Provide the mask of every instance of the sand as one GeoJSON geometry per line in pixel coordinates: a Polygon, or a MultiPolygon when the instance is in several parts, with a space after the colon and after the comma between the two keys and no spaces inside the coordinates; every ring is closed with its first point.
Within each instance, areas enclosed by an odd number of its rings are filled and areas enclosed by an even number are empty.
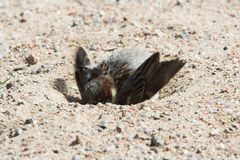
{"type": "Polygon", "coordinates": [[[193,1],[183,0],[176,1],[172,0],[158,1],[130,0],[106,1],[56,0],[1,0],[0,5],[0,81],[5,83],[0,83],[0,159],[32,159],[71,159],[75,160],[84,159],[195,159],[240,159],[240,0],[193,1]],[[159,99],[146,101],[142,103],[130,106],[123,106],[110,104],[82,105],[78,103],[80,97],[78,89],[74,79],[73,58],[77,46],[83,46],[94,61],[99,61],[103,56],[125,47],[144,47],[150,52],[160,51],[162,61],[178,57],[187,61],[186,65],[162,91],[159,99]]]}

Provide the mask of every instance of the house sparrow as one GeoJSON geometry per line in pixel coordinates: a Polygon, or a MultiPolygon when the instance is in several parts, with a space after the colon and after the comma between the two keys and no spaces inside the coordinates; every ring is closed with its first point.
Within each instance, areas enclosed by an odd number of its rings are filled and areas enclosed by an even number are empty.
{"type": "Polygon", "coordinates": [[[82,99],[84,103],[96,104],[99,102],[104,103],[111,102],[111,103],[124,105],[125,104],[134,104],[142,102],[154,96],[163,86],[167,84],[170,79],[184,66],[186,62],[182,60],[176,59],[168,61],[159,62],[159,53],[150,54],[149,52],[139,49],[131,49],[127,48],[123,49],[117,53],[113,54],[106,59],[103,60],[98,64],[91,63],[84,49],[79,47],[76,53],[75,60],[75,77],[82,99]]]}

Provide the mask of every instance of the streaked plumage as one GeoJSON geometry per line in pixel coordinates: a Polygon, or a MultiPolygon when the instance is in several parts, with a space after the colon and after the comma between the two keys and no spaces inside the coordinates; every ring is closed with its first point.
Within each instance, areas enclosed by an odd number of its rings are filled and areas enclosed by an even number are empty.
{"type": "Polygon", "coordinates": [[[136,49],[125,48],[118,52],[113,54],[109,57],[98,64],[94,65],[91,64],[86,52],[80,47],[76,53],[75,62],[75,78],[83,100],[86,103],[96,104],[96,103],[100,102],[104,103],[109,102],[117,104],[134,104],[139,103],[152,97],[184,66],[185,62],[181,60],[177,59],[163,62],[159,62],[159,53],[150,54],[150,53],[144,50],[135,48],[136,49]]]}

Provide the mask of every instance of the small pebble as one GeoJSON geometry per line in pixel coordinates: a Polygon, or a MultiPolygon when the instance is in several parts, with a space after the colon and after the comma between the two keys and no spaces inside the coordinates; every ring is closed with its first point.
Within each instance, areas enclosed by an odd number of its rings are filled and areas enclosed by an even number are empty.
{"type": "Polygon", "coordinates": [[[29,118],[30,119],[26,119],[24,123],[25,125],[30,124],[36,124],[36,120],[29,118]]]}
{"type": "Polygon", "coordinates": [[[219,143],[216,149],[219,150],[223,150],[225,147],[226,146],[222,143],[219,143]]]}
{"type": "Polygon", "coordinates": [[[122,129],[118,126],[117,125],[116,130],[119,134],[120,133],[122,132],[122,129]]]}
{"type": "Polygon", "coordinates": [[[0,42],[0,59],[4,57],[2,56],[4,56],[8,53],[9,53],[10,50],[9,50],[8,46],[5,45],[0,42]]]}
{"type": "Polygon", "coordinates": [[[71,27],[75,27],[79,25],[80,24],[79,21],[75,20],[74,19],[71,25],[71,27]]]}
{"type": "Polygon", "coordinates": [[[80,148],[79,151],[80,155],[83,155],[87,153],[87,149],[85,148],[80,148]]]}
{"type": "Polygon", "coordinates": [[[25,103],[23,102],[25,101],[19,100],[16,105],[24,105],[25,103]]]}
{"type": "Polygon", "coordinates": [[[30,55],[26,58],[26,62],[30,65],[33,65],[37,63],[37,58],[31,54],[32,55],[30,55]]]}
{"type": "Polygon", "coordinates": [[[59,151],[54,149],[53,151],[52,149],[53,153],[58,154],[59,152],[59,151]]]}
{"type": "Polygon", "coordinates": [[[196,153],[199,154],[201,153],[201,150],[197,149],[196,153]]]}
{"type": "Polygon", "coordinates": [[[209,135],[211,136],[215,136],[219,134],[219,129],[213,129],[210,133],[209,135]]]}
{"type": "Polygon", "coordinates": [[[9,89],[13,87],[14,85],[12,83],[8,83],[6,86],[6,89],[9,89]]]}
{"type": "Polygon", "coordinates": [[[18,68],[14,68],[13,71],[16,71],[14,72],[24,70],[24,68],[22,67],[16,67],[18,68]]]}
{"type": "Polygon", "coordinates": [[[9,138],[11,138],[19,136],[23,131],[21,128],[15,128],[11,130],[10,133],[9,138]]]}
{"type": "Polygon", "coordinates": [[[78,155],[74,155],[72,159],[73,160],[81,160],[80,156],[78,155]]]}
{"type": "Polygon", "coordinates": [[[209,108],[208,111],[209,113],[213,114],[217,113],[217,110],[213,108],[209,108]]]}
{"type": "Polygon", "coordinates": [[[97,50],[96,46],[92,45],[88,45],[87,48],[91,51],[96,51],[97,50]]]}
{"type": "Polygon", "coordinates": [[[20,20],[19,19],[20,23],[24,23],[28,21],[24,18],[22,18],[20,20]]]}
{"type": "Polygon", "coordinates": [[[1,136],[4,132],[4,130],[2,129],[0,129],[0,134],[1,136]]]}
{"type": "Polygon", "coordinates": [[[162,142],[157,139],[156,138],[153,134],[151,137],[151,141],[149,146],[154,147],[158,147],[163,145],[163,142],[162,142]]]}
{"type": "Polygon", "coordinates": [[[129,133],[127,137],[128,140],[131,141],[137,138],[138,135],[134,133],[129,133]]]}
{"type": "Polygon", "coordinates": [[[205,59],[209,59],[209,57],[207,53],[203,52],[200,52],[198,53],[201,58],[205,59]]]}
{"type": "Polygon", "coordinates": [[[69,146],[74,146],[80,144],[80,141],[78,136],[77,135],[75,140],[71,142],[69,146]]]}
{"type": "Polygon", "coordinates": [[[110,145],[112,146],[108,146],[106,149],[106,152],[110,152],[111,153],[115,150],[116,146],[114,145],[110,145]]]}
{"type": "Polygon", "coordinates": [[[102,121],[98,124],[98,128],[99,127],[104,130],[105,129],[107,128],[105,122],[106,121],[102,121]]]}

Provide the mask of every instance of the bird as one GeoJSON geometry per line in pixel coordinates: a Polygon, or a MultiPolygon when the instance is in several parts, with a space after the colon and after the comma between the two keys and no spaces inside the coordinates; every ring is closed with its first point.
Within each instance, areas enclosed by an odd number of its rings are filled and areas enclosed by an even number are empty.
{"type": "Polygon", "coordinates": [[[146,100],[150,99],[161,90],[178,71],[186,64],[186,60],[181,60],[178,58],[172,60],[160,62],[160,53],[156,52],[152,54],[144,49],[136,48],[124,48],[117,52],[112,54],[98,63],[92,63],[89,58],[86,52],[82,47],[78,47],[78,48],[75,54],[75,79],[81,95],[82,101],[85,104],[110,103],[122,105],[130,105],[140,103],[146,100]]]}

